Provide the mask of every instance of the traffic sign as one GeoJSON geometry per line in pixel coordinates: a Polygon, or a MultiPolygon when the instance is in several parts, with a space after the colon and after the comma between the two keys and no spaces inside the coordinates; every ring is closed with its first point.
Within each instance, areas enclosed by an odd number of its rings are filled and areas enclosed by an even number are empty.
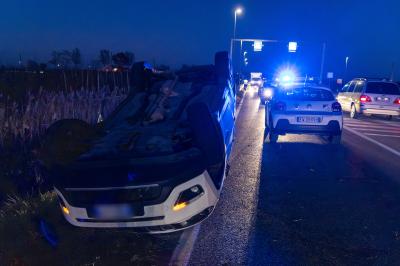
{"type": "Polygon", "coordinates": [[[297,50],[297,46],[298,46],[297,42],[289,42],[288,47],[288,51],[291,53],[295,53],[297,50]]]}
{"type": "Polygon", "coordinates": [[[262,41],[260,41],[256,40],[256,42],[255,40],[253,44],[254,50],[254,52],[258,52],[262,51],[263,44],[262,41]]]}

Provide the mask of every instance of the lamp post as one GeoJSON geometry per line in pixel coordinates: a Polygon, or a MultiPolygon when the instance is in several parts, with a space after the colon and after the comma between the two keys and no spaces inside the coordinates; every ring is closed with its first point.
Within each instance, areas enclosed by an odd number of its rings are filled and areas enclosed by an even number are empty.
{"type": "Polygon", "coordinates": [[[231,40],[230,53],[230,57],[232,61],[233,47],[234,41],[236,38],[236,30],[237,20],[237,16],[242,14],[243,10],[243,9],[239,7],[235,9],[234,14],[234,22],[233,35],[233,39],[231,40]]]}
{"type": "Polygon", "coordinates": [[[344,80],[346,83],[347,79],[348,65],[348,64],[350,57],[347,56],[345,59],[345,76],[344,80]]]}

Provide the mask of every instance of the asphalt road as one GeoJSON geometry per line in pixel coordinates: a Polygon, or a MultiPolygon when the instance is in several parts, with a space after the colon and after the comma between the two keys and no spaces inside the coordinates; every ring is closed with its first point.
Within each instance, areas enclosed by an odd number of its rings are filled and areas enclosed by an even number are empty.
{"type": "Polygon", "coordinates": [[[288,135],[280,138],[277,144],[264,143],[264,107],[260,105],[257,98],[247,94],[243,102],[237,121],[236,141],[230,161],[230,171],[225,183],[220,201],[211,217],[196,228],[186,246],[190,245],[190,254],[189,265],[400,265],[400,122],[383,120],[378,118],[363,118],[359,120],[351,120],[345,117],[345,128],[341,146],[329,145],[324,139],[316,136],[288,135]]]}

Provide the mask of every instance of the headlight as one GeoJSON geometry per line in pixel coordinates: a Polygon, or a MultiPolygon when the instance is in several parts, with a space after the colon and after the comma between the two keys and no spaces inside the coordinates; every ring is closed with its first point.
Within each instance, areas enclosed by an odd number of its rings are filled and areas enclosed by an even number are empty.
{"type": "Polygon", "coordinates": [[[273,93],[272,89],[268,88],[264,90],[263,93],[264,97],[267,98],[271,98],[273,94],[273,93]]]}
{"type": "Polygon", "coordinates": [[[181,192],[178,198],[173,207],[173,210],[176,211],[180,210],[184,208],[189,204],[204,194],[204,191],[200,185],[197,185],[181,192]]]}

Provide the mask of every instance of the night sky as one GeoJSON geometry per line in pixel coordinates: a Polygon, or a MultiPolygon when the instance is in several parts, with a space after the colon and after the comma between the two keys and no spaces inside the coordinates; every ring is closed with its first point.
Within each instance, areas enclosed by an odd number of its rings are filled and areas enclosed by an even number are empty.
{"type": "Polygon", "coordinates": [[[233,26],[233,8],[239,4],[243,6],[245,12],[238,20],[237,36],[241,37],[307,41],[316,43],[327,42],[327,70],[338,72],[344,71],[344,57],[350,56],[349,71],[351,75],[378,76],[389,76],[392,62],[396,63],[396,77],[400,80],[400,0],[339,0],[335,1],[321,0],[252,1],[248,0],[239,1],[219,0],[185,1],[147,0],[95,1],[13,0],[2,2],[0,12],[0,64],[16,63],[20,53],[24,60],[31,58],[40,61],[47,61],[52,50],[80,48],[87,62],[96,57],[99,49],[126,50],[134,52],[138,60],[145,59],[177,67],[184,63],[189,64],[211,63],[214,52],[228,49],[233,26]]]}

